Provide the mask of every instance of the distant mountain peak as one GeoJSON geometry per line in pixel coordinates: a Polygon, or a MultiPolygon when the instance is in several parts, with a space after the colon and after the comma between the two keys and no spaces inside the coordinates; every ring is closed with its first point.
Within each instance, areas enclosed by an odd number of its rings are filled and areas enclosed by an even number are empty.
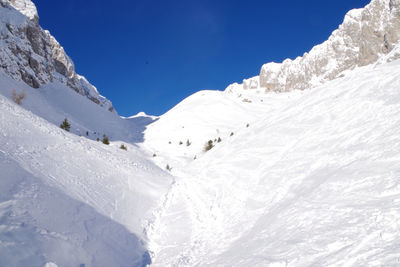
{"type": "MultiPolygon", "coordinates": [[[[226,91],[237,92],[249,89],[255,89],[267,92],[270,91],[279,91],[277,92],[289,91],[298,89],[302,90],[314,87],[339,77],[346,71],[376,62],[387,55],[396,47],[399,42],[400,36],[400,0],[372,0],[366,7],[349,11],[346,15],[343,22],[338,29],[333,32],[327,41],[312,48],[312,50],[302,56],[295,59],[287,59],[281,63],[268,63],[263,65],[259,75],[249,79],[245,79],[242,84],[233,84],[228,87],[226,91]]],[[[386,60],[393,60],[400,57],[400,54],[397,53],[386,60]]]]}

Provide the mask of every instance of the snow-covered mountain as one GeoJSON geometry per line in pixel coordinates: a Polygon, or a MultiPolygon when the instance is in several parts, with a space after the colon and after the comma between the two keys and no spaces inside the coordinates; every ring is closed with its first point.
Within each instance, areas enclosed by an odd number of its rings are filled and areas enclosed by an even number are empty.
{"type": "Polygon", "coordinates": [[[398,266],[400,262],[400,208],[400,159],[397,152],[400,147],[400,44],[400,1],[373,0],[365,9],[352,10],[347,14],[344,22],[324,44],[314,47],[310,53],[293,61],[287,60],[281,64],[270,63],[263,66],[260,76],[228,87],[224,92],[212,91],[201,91],[187,98],[146,128],[145,142],[141,145],[160,167],[168,166],[176,181],[167,196],[168,200],[156,228],[151,232],[149,246],[154,253],[153,266],[373,266],[398,266]],[[209,141],[214,147],[205,152],[209,141]]]}
{"type": "Polygon", "coordinates": [[[400,28],[399,21],[400,0],[373,0],[366,8],[348,12],[344,22],[327,41],[301,58],[279,64],[272,63],[264,65],[260,76],[229,87],[224,91],[201,91],[189,97],[159,118],[140,113],[125,119],[108,110],[113,106],[83,78],[74,72],[72,62],[51,35],[39,27],[36,8],[30,0],[0,0],[0,63],[0,240],[0,266],[144,266],[266,266],[399,266],[400,260],[400,85],[400,28]],[[60,129],[59,125],[65,117],[72,123],[70,133],[60,129]],[[104,133],[112,140],[109,146],[97,141],[104,133]],[[23,93],[24,97],[18,105],[14,94],[23,93]],[[213,147],[204,151],[210,140],[213,147]],[[120,149],[121,143],[127,147],[127,151],[120,149]]]}
{"type": "Polygon", "coordinates": [[[176,181],[169,193],[162,215],[150,235],[149,247],[154,253],[153,266],[398,266],[400,262],[400,157],[400,60],[376,66],[371,65],[356,69],[342,77],[310,90],[255,95],[250,92],[243,96],[249,101],[227,92],[202,91],[186,99],[147,128],[143,148],[157,155],[153,160],[161,167],[170,166],[176,181]],[[217,140],[214,147],[207,152],[203,150],[208,140],[217,140]],[[186,140],[192,144],[186,147],[186,140]]]}
{"type": "Polygon", "coordinates": [[[346,15],[342,24],[338,29],[334,31],[327,41],[314,47],[311,51],[294,60],[288,59],[281,63],[269,63],[262,66],[259,76],[244,80],[242,84],[232,84],[226,89],[229,91],[234,91],[238,93],[249,89],[260,92],[277,91],[282,92],[298,89],[302,90],[311,88],[322,84],[326,82],[345,75],[347,71],[376,62],[386,55],[395,50],[385,61],[388,62],[400,58],[399,42],[400,36],[400,1],[396,0],[373,0],[364,8],[351,10],[346,15]]]}
{"type": "Polygon", "coordinates": [[[143,141],[143,129],[156,118],[142,114],[128,118],[119,117],[108,100],[100,95],[95,88],[83,77],[75,73],[73,64],[57,41],[47,32],[39,28],[37,10],[31,1],[0,1],[0,169],[0,266],[145,266],[151,262],[151,252],[148,248],[148,232],[157,219],[157,211],[164,201],[173,178],[146,158],[134,143],[143,141]],[[70,134],[58,127],[65,117],[71,124],[70,134]],[[95,140],[102,138],[105,133],[112,142],[107,146],[95,140]],[[19,104],[15,103],[15,93],[24,96],[19,104]],[[128,151],[119,149],[123,143],[128,151]]]}
{"type": "Polygon", "coordinates": [[[242,84],[230,84],[224,92],[214,91],[205,91],[199,92],[187,98],[161,117],[157,123],[150,125],[146,133],[147,139],[152,141],[146,144],[148,150],[164,153],[170,148],[166,143],[176,144],[190,142],[191,146],[180,146],[171,150],[176,154],[170,161],[178,160],[180,165],[190,161],[203,151],[205,141],[218,139],[218,137],[227,136],[244,126],[258,120],[266,115],[260,111],[267,101],[269,106],[279,104],[268,101],[272,93],[290,92],[296,89],[304,90],[314,88],[335,79],[342,78],[351,73],[358,68],[370,65],[378,66],[400,59],[400,1],[392,0],[373,0],[366,7],[349,11],[346,15],[343,24],[322,44],[316,46],[308,53],[294,60],[287,59],[282,63],[267,63],[262,67],[260,76],[244,80],[242,84]],[[236,108],[220,109],[225,105],[236,105],[236,108]],[[179,113],[191,115],[189,116],[181,117],[179,113]],[[193,139],[193,136],[201,136],[201,139],[193,139]],[[159,132],[166,133],[160,137],[159,132]],[[182,133],[177,135],[172,133],[182,133]]]}
{"type": "Polygon", "coordinates": [[[74,65],[72,61],[65,52],[63,48],[51,34],[47,31],[42,29],[39,24],[39,17],[35,5],[29,0],[0,0],[0,65],[2,70],[14,79],[23,81],[31,87],[36,88],[50,83],[59,82],[65,85],[99,105],[113,112],[115,112],[111,102],[99,94],[96,88],[92,85],[82,76],[76,73],[74,65]]]}

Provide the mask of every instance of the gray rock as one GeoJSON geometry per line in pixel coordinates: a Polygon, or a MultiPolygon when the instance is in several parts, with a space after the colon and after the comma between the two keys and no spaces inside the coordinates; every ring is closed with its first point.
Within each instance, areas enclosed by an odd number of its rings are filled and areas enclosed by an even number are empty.
{"type": "Polygon", "coordinates": [[[42,29],[39,24],[39,17],[35,5],[29,0],[0,0],[0,9],[2,15],[0,19],[0,65],[4,72],[17,80],[21,80],[33,88],[39,88],[40,86],[57,80],[65,84],[78,93],[86,97],[95,103],[106,108],[111,111],[115,112],[111,102],[107,99],[99,94],[96,88],[92,85],[83,77],[79,75],[75,72],[75,67],[72,61],[65,52],[63,48],[49,32],[42,29]]]}

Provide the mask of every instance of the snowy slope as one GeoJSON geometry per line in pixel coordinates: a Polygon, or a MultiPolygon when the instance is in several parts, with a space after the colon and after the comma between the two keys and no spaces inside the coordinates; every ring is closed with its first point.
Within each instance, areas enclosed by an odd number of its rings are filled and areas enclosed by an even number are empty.
{"type": "Polygon", "coordinates": [[[50,34],[39,27],[36,9],[30,0],[0,0],[0,62],[0,77],[0,266],[145,266],[151,262],[156,266],[400,266],[400,121],[399,0],[374,0],[364,9],[351,11],[329,40],[301,58],[264,66],[261,77],[252,78],[243,85],[232,85],[225,91],[201,91],[189,97],[159,118],[140,113],[128,118],[120,118],[113,110],[110,102],[82,77],[75,73],[73,64],[60,45],[50,34]],[[59,125],[65,117],[71,122],[71,133],[60,130],[59,125]],[[19,106],[13,102],[13,90],[26,95],[19,106]],[[111,139],[110,147],[95,141],[104,134],[111,139]],[[204,148],[209,139],[215,147],[205,153],[204,148]],[[297,88],[310,90],[275,93],[297,88]],[[118,149],[122,142],[128,147],[128,151],[118,149]],[[173,168],[169,171],[163,170],[167,165],[173,168]]]}
{"type": "Polygon", "coordinates": [[[96,89],[83,77],[75,73],[73,63],[60,45],[49,33],[40,29],[36,8],[30,0],[9,1],[0,0],[0,60],[2,67],[0,71],[0,166],[2,170],[0,177],[0,266],[53,266],[144,266],[152,261],[147,247],[148,231],[157,219],[157,211],[174,179],[149,161],[134,143],[143,141],[143,132],[146,126],[157,118],[142,114],[129,118],[120,118],[114,111],[110,102],[99,94],[96,89]],[[58,127],[66,117],[71,124],[71,134],[64,131],[58,127]],[[25,95],[19,106],[12,101],[14,92],[25,95]],[[110,147],[94,140],[102,138],[105,133],[111,141],[110,147]],[[129,151],[118,149],[123,142],[129,151]]]}
{"type": "MultiPolygon", "coordinates": [[[[149,156],[155,154],[158,156],[153,159],[159,164],[165,167],[168,163],[172,168],[185,166],[196,158],[202,157],[205,144],[210,140],[218,140],[219,137],[223,141],[230,139],[231,133],[235,134],[242,129],[245,129],[247,124],[261,118],[264,115],[258,111],[266,104],[260,101],[264,98],[259,98],[253,103],[244,102],[241,98],[219,91],[200,91],[189,97],[165,114],[155,123],[148,125],[146,132],[146,142],[142,145],[148,152],[149,156]]],[[[214,142],[217,146],[220,143],[214,142]]]]}
{"type": "Polygon", "coordinates": [[[66,117],[71,124],[71,132],[77,135],[81,135],[93,140],[102,139],[104,133],[113,141],[134,142],[141,142],[143,139],[143,132],[147,125],[157,118],[145,115],[134,116],[129,118],[120,118],[115,112],[110,112],[83,96],[74,92],[65,85],[57,81],[43,86],[37,89],[32,88],[20,81],[16,81],[0,70],[0,93],[12,100],[12,94],[14,89],[18,94],[24,92],[26,96],[22,101],[21,106],[26,109],[55,125],[59,126],[66,117]]]}
{"type": "Polygon", "coordinates": [[[53,262],[61,266],[128,266],[140,266],[151,261],[147,247],[147,230],[157,218],[156,210],[164,202],[164,197],[173,179],[146,159],[136,146],[127,144],[128,151],[118,149],[121,143],[113,140],[110,146],[62,130],[56,125],[36,115],[37,114],[53,119],[67,111],[74,130],[77,122],[86,122],[91,119],[97,121],[87,124],[107,128],[124,125],[127,121],[120,118],[72,91],[61,88],[51,88],[51,94],[44,88],[38,90],[26,88],[27,96],[20,107],[5,96],[10,88],[20,88],[24,85],[2,75],[1,79],[0,104],[0,165],[2,170],[0,177],[0,266],[26,266],[27,262],[35,266],[43,266],[47,262],[53,262]],[[101,117],[106,114],[113,117],[101,117]]]}
{"type": "Polygon", "coordinates": [[[168,162],[175,162],[172,172],[176,177],[176,182],[170,193],[160,221],[150,234],[150,249],[155,252],[154,266],[398,266],[400,262],[400,145],[400,60],[393,63],[356,69],[344,77],[327,83],[323,86],[310,90],[278,94],[270,93],[264,96],[247,96],[252,103],[244,102],[219,92],[201,92],[189,97],[146,129],[144,148],[160,147],[155,161],[162,167],[168,162]],[[201,144],[205,139],[219,135],[224,136],[222,142],[208,152],[199,152],[200,146],[178,150],[169,147],[178,147],[177,140],[187,138],[201,144]],[[199,155],[195,161],[184,154],[199,155]],[[235,135],[227,139],[226,134],[235,130],[235,135]],[[164,145],[166,140],[172,140],[174,144],[164,145]],[[251,123],[247,129],[245,122],[251,123]],[[217,135],[215,129],[221,129],[217,135]]]}

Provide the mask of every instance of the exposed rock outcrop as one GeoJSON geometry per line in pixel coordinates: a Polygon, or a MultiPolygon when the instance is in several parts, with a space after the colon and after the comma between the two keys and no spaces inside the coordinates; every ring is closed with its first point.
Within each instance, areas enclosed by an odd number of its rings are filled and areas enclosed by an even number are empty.
{"type": "Polygon", "coordinates": [[[87,97],[92,101],[99,105],[104,107],[113,112],[115,112],[111,102],[99,94],[96,88],[87,81],[84,77],[76,74],[74,65],[72,61],[65,52],[63,48],[49,32],[42,29],[39,24],[39,17],[35,5],[29,0],[0,0],[0,66],[2,70],[16,80],[21,80],[34,88],[39,88],[40,86],[57,80],[65,84],[78,93],[87,97]]]}
{"type": "MultiPolygon", "coordinates": [[[[343,24],[336,30],[332,34],[328,40],[321,44],[316,46],[309,52],[294,60],[288,59],[281,63],[269,63],[262,66],[260,75],[249,79],[245,79],[241,85],[237,84],[230,85],[227,89],[229,91],[247,89],[259,89],[267,91],[276,91],[280,92],[298,89],[302,90],[320,85],[325,82],[341,76],[343,72],[349,70],[376,62],[390,53],[396,46],[399,42],[400,36],[400,0],[373,0],[365,8],[352,10],[345,16],[343,24]]],[[[391,57],[386,57],[386,60],[393,60],[400,58],[399,53],[392,53],[391,57]]]]}

